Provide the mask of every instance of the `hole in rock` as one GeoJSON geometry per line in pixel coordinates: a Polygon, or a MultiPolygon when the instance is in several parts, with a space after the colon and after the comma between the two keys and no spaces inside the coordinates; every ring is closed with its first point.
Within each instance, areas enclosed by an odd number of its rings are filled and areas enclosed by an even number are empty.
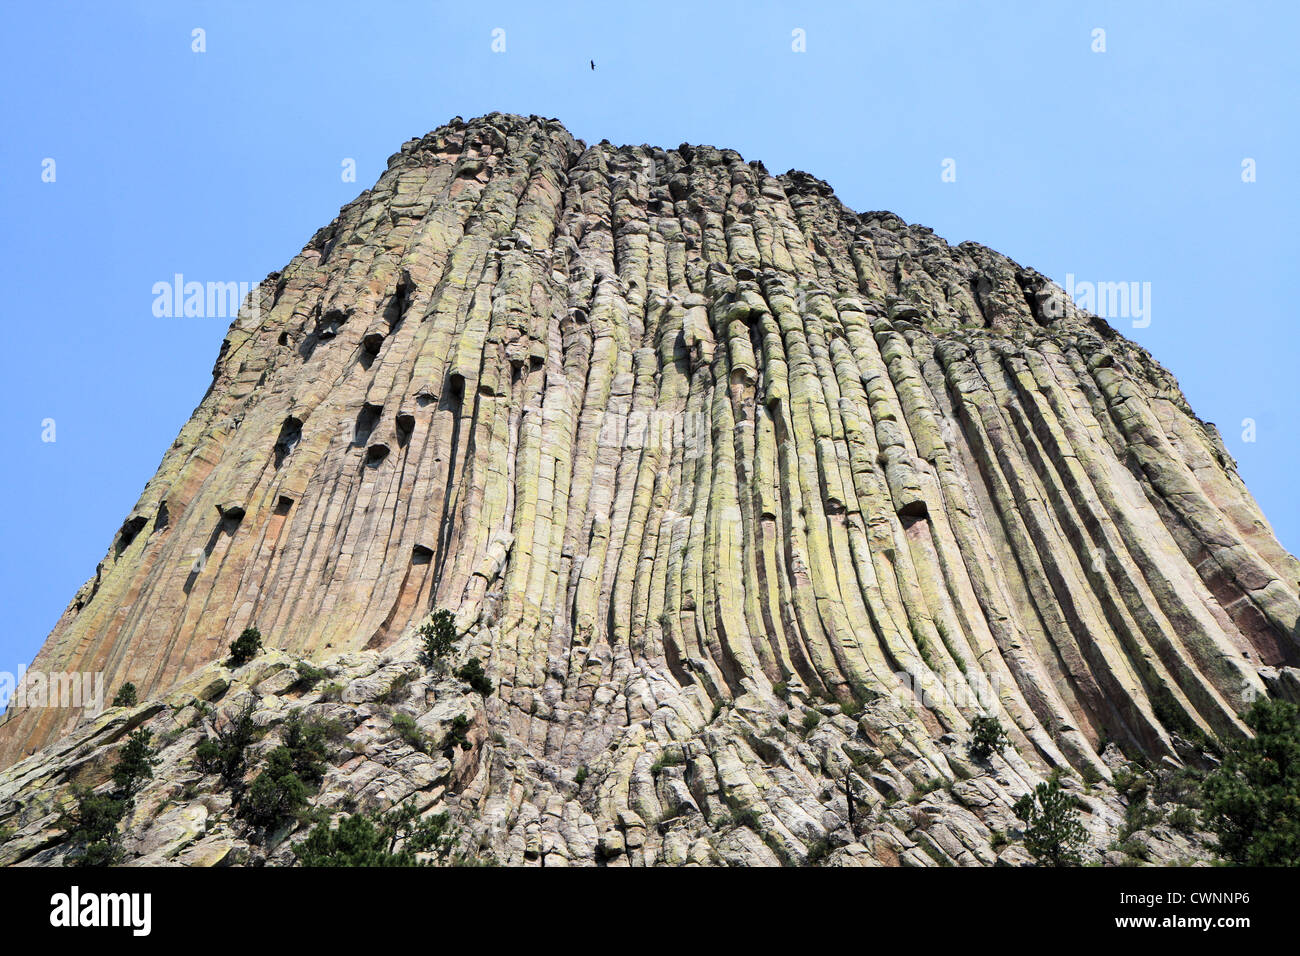
{"type": "Polygon", "coordinates": [[[381,406],[370,403],[365,403],[359,413],[356,420],[353,445],[365,445],[379,420],[381,412],[381,406]]]}
{"type": "Polygon", "coordinates": [[[302,421],[290,415],[283,422],[273,450],[274,454],[274,465],[278,469],[297,446],[301,438],[302,421]]]}
{"type": "Polygon", "coordinates": [[[403,316],[409,303],[410,286],[407,280],[399,282],[392,297],[388,301],[383,312],[383,316],[390,328],[396,326],[403,316]]]}
{"type": "Polygon", "coordinates": [[[347,314],[341,310],[333,309],[325,313],[318,323],[317,334],[321,339],[332,337],[337,334],[338,330],[347,320],[347,314]]]}
{"type": "Polygon", "coordinates": [[[147,520],[143,515],[132,515],[123,525],[119,533],[115,551],[119,555],[128,547],[143,528],[147,520]]]}
{"type": "Polygon", "coordinates": [[[415,420],[414,416],[408,413],[400,413],[396,419],[397,438],[399,447],[404,447],[409,441],[413,433],[415,425],[415,420]]]}
{"type": "Polygon", "coordinates": [[[239,505],[229,505],[227,506],[218,506],[218,510],[221,516],[222,522],[222,530],[232,535],[245,515],[245,509],[239,505]]]}
{"type": "Polygon", "coordinates": [[[913,500],[904,504],[897,509],[898,516],[903,519],[923,519],[928,517],[928,508],[925,502],[920,500],[913,500]]]}

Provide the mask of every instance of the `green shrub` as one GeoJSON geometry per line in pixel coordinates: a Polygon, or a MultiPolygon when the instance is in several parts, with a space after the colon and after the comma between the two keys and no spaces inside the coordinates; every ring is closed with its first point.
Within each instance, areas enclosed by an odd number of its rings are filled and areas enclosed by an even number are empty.
{"type": "Polygon", "coordinates": [[[577,786],[581,787],[582,785],[589,776],[590,772],[586,765],[582,765],[577,770],[575,774],[575,782],[577,786]]]}
{"type": "Polygon", "coordinates": [[[1152,791],[1152,796],[1155,801],[1161,803],[1174,803],[1195,809],[1201,806],[1201,789],[1204,779],[1204,773],[1188,766],[1160,772],[1152,791]]]}
{"type": "Polygon", "coordinates": [[[138,697],[137,690],[134,684],[130,682],[126,682],[119,689],[112,702],[112,706],[117,707],[134,707],[138,702],[138,697]]]}
{"type": "Polygon", "coordinates": [[[298,677],[294,685],[294,689],[304,692],[310,691],[322,680],[328,676],[328,671],[322,668],[317,667],[307,662],[299,662],[295,667],[298,677]]]}
{"type": "Polygon", "coordinates": [[[761,817],[758,811],[752,808],[745,808],[734,813],[730,819],[732,824],[745,827],[757,832],[761,832],[761,817]]]}
{"type": "Polygon", "coordinates": [[[230,655],[227,661],[229,667],[239,667],[249,662],[255,657],[262,647],[262,636],[258,628],[251,626],[244,629],[240,636],[230,645],[230,655]]]}
{"type": "Polygon", "coordinates": [[[151,744],[151,731],[141,728],[130,736],[120,752],[112,773],[114,789],[108,794],[97,794],[88,789],[73,788],[73,807],[63,810],[57,822],[72,848],[68,863],[77,866],[108,866],[120,862],[122,855],[119,825],[133,805],[133,797],[144,780],[151,779],[156,762],[151,744]]]}
{"type": "Polygon", "coordinates": [[[828,856],[832,848],[829,840],[825,837],[820,837],[808,844],[807,851],[802,865],[811,867],[820,865],[828,856]]]}
{"type": "Polygon", "coordinates": [[[218,772],[223,765],[223,754],[219,742],[210,738],[202,741],[195,748],[193,762],[196,768],[205,773],[218,772]]]}
{"type": "Polygon", "coordinates": [[[1127,767],[1121,767],[1113,772],[1112,777],[1112,782],[1116,790],[1122,795],[1126,795],[1133,782],[1134,776],[1133,772],[1127,767]]]}
{"type": "Polygon", "coordinates": [[[415,673],[403,673],[397,677],[383,693],[376,697],[376,702],[384,704],[394,704],[398,703],[408,696],[408,688],[415,678],[415,673]]]}
{"type": "Polygon", "coordinates": [[[1080,851],[1087,841],[1087,832],[1080,821],[1075,797],[1061,790],[1059,779],[1053,778],[1048,783],[1039,783],[1033,792],[1022,797],[1013,807],[1015,814],[1027,824],[1024,834],[1025,848],[1040,864],[1052,866],[1076,866],[1081,860],[1080,851]]]}
{"type": "Polygon", "coordinates": [[[280,746],[270,752],[264,768],[250,786],[240,805],[239,814],[254,826],[267,830],[273,830],[297,816],[306,805],[309,797],[309,787],[295,771],[293,754],[287,746],[280,746]]]}
{"type": "Polygon", "coordinates": [[[292,848],[299,865],[313,867],[410,867],[440,863],[455,865],[474,865],[485,862],[455,851],[455,833],[445,812],[421,819],[415,806],[407,805],[382,813],[375,811],[343,817],[333,829],[325,822],[317,824],[307,838],[292,848]],[[421,861],[419,854],[428,854],[429,858],[421,861]]]}
{"type": "Polygon", "coordinates": [[[802,719],[802,727],[805,733],[809,733],[817,727],[821,720],[821,714],[814,710],[809,710],[804,715],[802,719]]]}
{"type": "Polygon", "coordinates": [[[141,727],[128,738],[127,742],[120,752],[112,776],[117,792],[122,795],[128,797],[135,793],[145,780],[152,779],[153,769],[158,763],[151,746],[152,732],[141,727]]]}
{"type": "Polygon", "coordinates": [[[299,816],[306,806],[311,792],[324,778],[329,741],[342,735],[343,727],[336,722],[308,718],[299,710],[293,710],[285,721],[284,743],[270,752],[263,769],[249,787],[241,802],[239,813],[254,826],[267,830],[273,830],[299,816]]]}
{"type": "Polygon", "coordinates": [[[68,858],[69,865],[90,867],[109,866],[120,861],[122,854],[118,826],[129,806],[129,800],[117,796],[94,793],[88,789],[73,788],[74,805],[61,814],[57,824],[64,832],[66,840],[74,847],[68,858]]]}
{"type": "Polygon", "coordinates": [[[760,813],[751,808],[746,808],[731,814],[724,813],[715,816],[708,824],[716,833],[731,827],[745,827],[760,833],[762,829],[760,813]]]}
{"type": "Polygon", "coordinates": [[[933,670],[937,666],[927,637],[918,623],[914,621],[909,621],[909,629],[918,653],[928,668],[933,670]]]}
{"type": "Polygon", "coordinates": [[[1224,860],[1237,865],[1268,866],[1300,866],[1300,709],[1286,701],[1259,698],[1245,715],[1246,724],[1254,731],[1254,737],[1226,744],[1222,764],[1207,776],[1202,787],[1202,822],[1217,838],[1217,851],[1224,860]]]}
{"type": "Polygon", "coordinates": [[[1196,811],[1188,806],[1178,806],[1169,814],[1168,821],[1170,827],[1184,833],[1191,833],[1196,829],[1198,821],[1196,811]]]}
{"type": "Polygon", "coordinates": [[[1114,849],[1132,859],[1145,862],[1150,859],[1150,851],[1147,845],[1135,837],[1131,836],[1122,840],[1115,845],[1114,849]]]}
{"type": "Polygon", "coordinates": [[[908,798],[909,803],[918,803],[926,796],[944,786],[944,780],[939,777],[931,777],[915,788],[908,798]]]}
{"type": "Polygon", "coordinates": [[[941,620],[935,620],[934,624],[941,641],[949,653],[960,672],[964,674],[968,674],[968,664],[964,658],[957,649],[956,643],[952,638],[945,623],[941,620]]]}
{"type": "Polygon", "coordinates": [[[1202,730],[1175,701],[1171,694],[1166,691],[1153,697],[1152,708],[1157,720],[1168,730],[1209,753],[1217,755],[1222,752],[1219,744],[1202,730]]]}
{"type": "Polygon", "coordinates": [[[189,728],[195,728],[205,720],[213,717],[215,712],[213,707],[206,702],[196,699],[189,705],[193,708],[194,712],[187,726],[189,728]]]}
{"type": "Polygon", "coordinates": [[[685,755],[677,750],[664,750],[651,767],[651,774],[657,777],[665,767],[683,765],[686,761],[685,755]]]}
{"type": "Polygon", "coordinates": [[[456,716],[452,722],[448,739],[448,746],[453,748],[458,746],[463,750],[469,750],[472,746],[468,739],[468,733],[471,723],[468,717],[462,714],[456,716]]]}
{"type": "Polygon", "coordinates": [[[1010,743],[998,718],[990,716],[977,716],[971,721],[972,740],[969,746],[969,752],[974,759],[982,761],[987,760],[994,752],[1001,754],[1010,743]]]}
{"type": "Polygon", "coordinates": [[[659,819],[656,824],[662,832],[666,824],[690,815],[695,810],[690,804],[682,803],[668,810],[659,819]]]}
{"type": "Polygon", "coordinates": [[[252,719],[256,703],[251,696],[241,708],[225,724],[214,729],[215,736],[204,741],[196,747],[194,761],[197,768],[204,773],[218,773],[227,783],[234,783],[242,779],[246,766],[246,750],[256,737],[257,728],[252,719]]]}
{"type": "Polygon", "coordinates": [[[407,744],[416,750],[422,752],[427,752],[428,742],[424,734],[418,727],[414,718],[404,712],[397,712],[392,715],[392,724],[399,737],[407,744]]]}
{"type": "Polygon", "coordinates": [[[422,646],[420,657],[421,664],[429,668],[435,668],[443,662],[453,649],[456,639],[453,615],[448,610],[440,609],[434,613],[430,619],[422,623],[417,630],[417,635],[421,638],[422,646]]]}
{"type": "Polygon", "coordinates": [[[488,696],[493,692],[494,686],[483,670],[479,659],[475,657],[468,660],[456,673],[457,678],[469,684],[473,690],[483,696],[488,696]]]}
{"type": "Polygon", "coordinates": [[[1139,769],[1129,766],[1115,771],[1112,778],[1116,790],[1130,800],[1144,799],[1151,788],[1152,782],[1149,776],[1139,769]]]}
{"type": "Polygon", "coordinates": [[[284,745],[290,753],[292,769],[307,784],[317,786],[324,778],[329,741],[343,737],[343,727],[337,721],[306,717],[301,710],[294,709],[285,721],[284,745]]]}
{"type": "Polygon", "coordinates": [[[1146,791],[1144,790],[1130,799],[1125,809],[1125,821],[1119,832],[1121,842],[1126,841],[1135,833],[1141,830],[1147,829],[1159,822],[1162,817],[1162,812],[1151,806],[1147,799],[1146,791]]]}

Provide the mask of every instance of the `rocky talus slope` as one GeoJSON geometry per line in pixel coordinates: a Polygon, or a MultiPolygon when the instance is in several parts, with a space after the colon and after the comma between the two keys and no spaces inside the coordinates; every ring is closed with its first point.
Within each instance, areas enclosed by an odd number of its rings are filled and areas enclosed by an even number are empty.
{"type": "MultiPolygon", "coordinates": [[[[1092,859],[1114,862],[1126,804],[1109,781],[1128,758],[1166,769],[1207,762],[1201,744],[1246,733],[1239,715],[1254,694],[1297,695],[1300,564],[1279,545],[1211,425],[1196,419],[1169,372],[1038,274],[972,242],[956,246],[889,213],[852,213],[821,180],[797,171],[775,176],[729,149],[585,146],[554,120],[493,114],[407,142],[379,179],[261,288],[227,333],[209,391],[33,664],[34,671],[104,671],[109,689],[134,681],[142,703],[93,716],[60,708],[11,709],[0,729],[0,863],[58,863],[67,851],[54,821],[73,784],[101,785],[128,730],[145,724],[162,744],[160,765],[125,827],[131,862],[288,862],[302,828],[257,835],[232,814],[228,789],[192,766],[193,747],[250,698],[270,748],[293,707],[344,722],[316,807],[384,807],[403,801],[452,812],[466,845],[509,864],[952,864],[1024,863],[1010,804],[1056,768],[1083,803],[1092,859]],[[417,664],[415,627],[437,607],[453,610],[460,636],[453,665],[479,657],[494,685],[488,696],[417,664]],[[969,756],[972,719],[999,717],[1011,746],[983,762],[969,756]],[[255,623],[269,650],[238,670],[222,664],[230,640],[255,623]],[[411,715],[431,742],[422,753],[393,728],[397,713],[411,715]],[[298,679],[308,660],[329,671],[313,688],[298,679]],[[452,745],[452,719],[470,718],[466,747],[452,745]]],[[[1153,861],[1204,858],[1203,838],[1155,823],[1137,834],[1153,861]]]]}

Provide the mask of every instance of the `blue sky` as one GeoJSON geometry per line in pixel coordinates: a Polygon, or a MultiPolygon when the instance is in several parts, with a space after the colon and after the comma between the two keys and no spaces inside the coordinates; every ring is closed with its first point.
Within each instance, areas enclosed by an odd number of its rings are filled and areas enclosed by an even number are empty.
{"type": "Polygon", "coordinates": [[[13,455],[1,473],[0,671],[27,663],[99,559],[206,387],[228,319],[154,317],[152,286],[181,272],[190,280],[255,282],[285,264],[340,207],[373,182],[401,143],[449,120],[498,110],[558,117],[581,139],[674,146],[685,141],[733,148],[776,172],[800,168],[827,180],[853,209],[888,209],[949,239],[980,241],[1057,280],[1150,282],[1150,325],[1113,321],[1175,374],[1200,417],[1214,421],[1285,546],[1300,551],[1300,505],[1292,488],[1300,431],[1293,409],[1300,358],[1292,284],[1300,254],[1296,3],[803,2],[393,3],[95,2],[7,4],[0,36],[0,74],[5,132],[0,142],[4,309],[10,347],[0,386],[0,434],[13,455]],[[193,29],[205,30],[206,52],[192,52],[193,29]],[[355,159],[356,183],[342,181],[341,164],[355,159]],[[505,53],[492,52],[493,29],[505,30],[505,53]],[[1245,158],[1255,160],[1256,182],[1241,181],[1245,158]],[[42,441],[44,419],[55,419],[55,442],[42,441]],[[792,51],[793,30],[804,30],[806,52],[792,51]],[[956,181],[941,180],[944,159],[955,161],[956,181]],[[44,159],[54,159],[55,181],[42,181],[44,159]],[[1255,442],[1242,440],[1245,418],[1255,421],[1255,442]],[[1105,30],[1105,52],[1093,52],[1095,29],[1105,30]]]}

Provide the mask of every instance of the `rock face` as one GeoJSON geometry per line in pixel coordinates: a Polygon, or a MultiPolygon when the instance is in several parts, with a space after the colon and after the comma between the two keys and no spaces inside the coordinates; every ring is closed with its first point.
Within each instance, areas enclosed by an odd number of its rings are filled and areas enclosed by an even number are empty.
{"type": "MultiPolygon", "coordinates": [[[[0,820],[19,834],[0,850],[0,862],[59,860],[54,810],[73,780],[102,780],[114,746],[132,725],[175,728],[128,832],[128,847],[145,862],[287,861],[287,844],[242,833],[216,783],[188,767],[207,712],[177,717],[199,697],[229,709],[252,693],[261,725],[274,729],[292,706],[327,711],[353,729],[316,802],[449,807],[478,844],[506,863],[786,863],[814,856],[845,863],[987,863],[1025,859],[992,836],[1015,826],[1009,804],[1057,767],[1081,794],[1099,856],[1119,826],[1124,804],[1107,784],[1121,751],[1171,765],[1202,759],[1192,741],[1245,733],[1239,714],[1255,694],[1294,692],[1300,656],[1300,563],[1278,544],[1212,426],[1196,419],[1169,373],[1040,275],[972,242],[955,247],[889,213],[852,213],[823,182],[797,170],[777,177],[728,149],[585,146],[555,121],[494,114],[407,142],[382,177],[256,292],[224,340],[211,388],[33,664],[34,672],[103,671],[110,690],[132,680],[144,703],[95,717],[62,708],[12,708],[0,731],[0,820]],[[459,660],[480,657],[495,687],[486,698],[416,665],[414,627],[438,606],[456,613],[459,660]],[[456,713],[472,718],[472,746],[426,756],[392,736],[394,707],[413,715],[438,743],[456,713]],[[1012,745],[986,763],[968,757],[972,718],[998,716],[1012,745]],[[270,651],[234,673],[220,663],[232,638],[255,623],[270,651]],[[326,665],[337,688],[328,695],[273,676],[308,659],[326,665]]],[[[1148,839],[1155,858],[1198,856],[1197,843],[1166,830],[1148,839]]]]}

